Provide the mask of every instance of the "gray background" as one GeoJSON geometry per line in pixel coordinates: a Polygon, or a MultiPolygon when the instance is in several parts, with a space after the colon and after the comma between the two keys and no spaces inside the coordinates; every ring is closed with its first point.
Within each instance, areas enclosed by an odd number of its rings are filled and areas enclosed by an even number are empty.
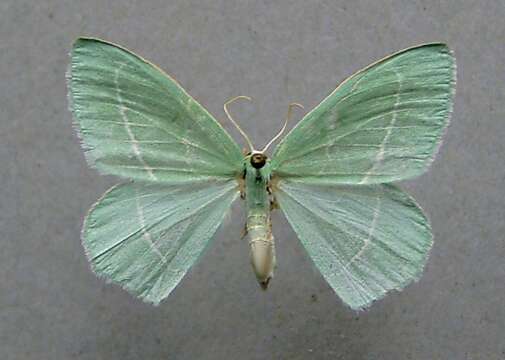
{"type": "Polygon", "coordinates": [[[505,76],[505,6],[503,1],[205,1],[100,1],[0,1],[0,359],[436,359],[505,359],[505,249],[504,238],[505,168],[504,84],[505,76]],[[422,279],[400,293],[392,293],[365,312],[355,313],[341,303],[311,264],[282,214],[274,215],[274,231],[278,244],[278,268],[269,292],[260,292],[249,265],[247,242],[238,240],[245,218],[239,202],[234,206],[211,247],[167,300],[158,307],[147,305],[114,286],[97,279],[90,271],[78,238],[85,210],[118,179],[100,176],[87,167],[67,111],[64,75],[72,42],[79,35],[97,36],[121,44],[153,61],[177,78],[188,91],[223,122],[222,103],[238,94],[253,96],[254,102],[234,105],[235,116],[260,147],[278,130],[289,102],[298,101],[311,108],[348,75],[375,60],[397,50],[423,42],[439,40],[449,43],[458,59],[458,86],[452,122],[436,162],[426,175],[404,184],[430,216],[436,241],[422,279]]]}

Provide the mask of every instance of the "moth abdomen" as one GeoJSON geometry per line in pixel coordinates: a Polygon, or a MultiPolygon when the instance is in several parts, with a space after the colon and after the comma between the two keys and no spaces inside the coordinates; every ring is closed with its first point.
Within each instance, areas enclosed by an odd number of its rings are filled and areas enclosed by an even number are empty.
{"type": "Polygon", "coordinates": [[[250,252],[250,257],[252,266],[257,279],[262,289],[266,290],[270,281],[273,276],[273,271],[275,267],[275,244],[271,229],[269,216],[266,214],[254,214],[247,217],[247,231],[249,236],[250,252]]]}

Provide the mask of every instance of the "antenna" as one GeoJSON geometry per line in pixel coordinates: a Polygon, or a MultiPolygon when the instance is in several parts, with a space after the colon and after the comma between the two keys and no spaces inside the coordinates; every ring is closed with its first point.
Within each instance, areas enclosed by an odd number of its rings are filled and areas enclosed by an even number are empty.
{"type": "Polygon", "coordinates": [[[285,130],[287,126],[288,122],[291,117],[292,113],[292,108],[296,106],[302,109],[304,109],[303,105],[302,105],[298,103],[290,103],[288,107],[288,110],[286,118],[283,126],[277,135],[274,136],[261,152],[263,153],[281,136],[285,130]]]}
{"type": "Polygon", "coordinates": [[[224,103],[223,107],[226,114],[228,118],[237,129],[239,132],[243,137],[249,146],[250,147],[250,151],[253,152],[255,151],[253,146],[252,143],[247,135],[233,119],[229,112],[227,108],[229,104],[230,104],[237,100],[241,99],[245,99],[249,101],[253,100],[250,97],[246,96],[236,96],[224,103]]]}

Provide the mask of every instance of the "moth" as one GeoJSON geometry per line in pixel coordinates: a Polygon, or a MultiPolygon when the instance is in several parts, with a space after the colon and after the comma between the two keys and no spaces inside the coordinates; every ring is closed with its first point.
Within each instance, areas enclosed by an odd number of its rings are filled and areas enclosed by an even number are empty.
{"type": "Polygon", "coordinates": [[[391,183],[416,177],[426,171],[435,156],[452,110],[456,76],[455,57],[443,43],[424,44],[405,49],[376,62],[350,76],[312,110],[280,141],[270,156],[267,151],[285,130],[291,111],[297,104],[291,104],[283,128],[262,150],[258,150],[230,115],[227,102],[223,108],[250,148],[245,153],[213,116],[191,97],[176,81],[154,65],[122,47],[94,38],[80,38],[74,43],[67,77],[70,106],[88,163],[103,174],[114,175],[130,180],[110,188],[91,208],[83,224],[82,240],[88,260],[96,274],[118,284],[144,301],[157,304],[170,294],[207,246],[234,200],[241,196],[247,209],[246,231],[249,242],[252,267],[260,286],[266,289],[273,275],[276,258],[270,211],[280,208],[320,273],[343,302],[353,309],[364,309],[393,289],[399,290],[420,277],[433,241],[429,222],[412,197],[391,183]]]}

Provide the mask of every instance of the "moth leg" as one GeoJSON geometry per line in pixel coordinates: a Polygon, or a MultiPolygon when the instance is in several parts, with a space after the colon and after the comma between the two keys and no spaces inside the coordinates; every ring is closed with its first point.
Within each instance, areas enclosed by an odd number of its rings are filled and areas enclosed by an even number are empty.
{"type": "Polygon", "coordinates": [[[267,192],[270,196],[270,211],[277,209],[279,209],[279,206],[274,196],[273,195],[272,185],[273,184],[269,183],[266,188],[267,192]]]}
{"type": "Polygon", "coordinates": [[[245,199],[245,178],[246,174],[245,173],[245,169],[243,173],[238,179],[239,187],[240,197],[241,199],[245,199]]]}
{"type": "Polygon", "coordinates": [[[248,233],[247,227],[247,223],[245,223],[244,226],[243,230],[241,232],[240,240],[243,240],[246,236],[248,233]]]}
{"type": "Polygon", "coordinates": [[[280,208],[279,205],[275,199],[275,198],[270,200],[270,211],[272,211],[280,208]]]}

